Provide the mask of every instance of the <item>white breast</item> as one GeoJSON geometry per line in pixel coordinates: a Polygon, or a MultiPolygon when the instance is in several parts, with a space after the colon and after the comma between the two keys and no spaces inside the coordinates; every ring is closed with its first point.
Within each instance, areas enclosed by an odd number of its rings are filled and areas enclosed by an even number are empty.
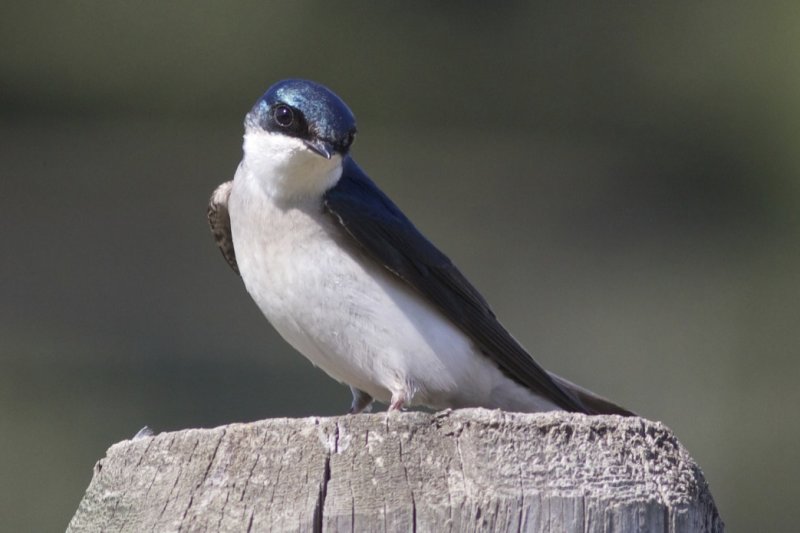
{"type": "Polygon", "coordinates": [[[240,272],[247,289],[268,320],[287,342],[335,379],[358,388],[386,403],[394,393],[403,393],[415,402],[436,408],[481,405],[529,410],[533,395],[501,374],[494,364],[477,352],[469,338],[381,265],[366,257],[322,209],[320,187],[330,187],[341,174],[340,161],[328,161],[314,154],[306,166],[252,163],[245,140],[245,158],[235,177],[229,203],[233,239],[240,272]],[[304,168],[302,177],[291,175],[292,168],[304,168]]]}

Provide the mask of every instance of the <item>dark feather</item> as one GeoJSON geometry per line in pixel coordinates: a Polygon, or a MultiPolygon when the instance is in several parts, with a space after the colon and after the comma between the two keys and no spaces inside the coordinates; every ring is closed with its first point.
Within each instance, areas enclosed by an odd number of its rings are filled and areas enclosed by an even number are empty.
{"type": "Polygon", "coordinates": [[[225,259],[236,274],[239,274],[238,265],[236,259],[230,224],[230,218],[228,208],[228,201],[233,181],[228,181],[219,186],[212,194],[207,210],[207,216],[210,227],[216,243],[225,259]]]}
{"type": "Polygon", "coordinates": [[[336,185],[325,193],[323,200],[325,208],[332,214],[355,241],[373,258],[437,306],[440,311],[470,337],[487,357],[494,361],[507,376],[566,410],[594,414],[598,411],[582,401],[579,394],[554,380],[501,325],[485,300],[448,258],[421,234],[399,209],[366,175],[351,158],[346,158],[342,177],[336,185]]]}

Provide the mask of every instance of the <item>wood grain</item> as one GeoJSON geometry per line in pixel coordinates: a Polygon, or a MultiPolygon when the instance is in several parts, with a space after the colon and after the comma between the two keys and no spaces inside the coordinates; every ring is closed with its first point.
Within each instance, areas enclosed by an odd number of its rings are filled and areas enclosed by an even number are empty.
{"type": "Polygon", "coordinates": [[[94,476],[67,531],[579,531],[603,532],[664,531],[722,531],[724,527],[700,469],[666,426],[637,417],[593,416],[565,413],[521,414],[471,409],[430,414],[418,412],[296,419],[273,419],[204,430],[193,429],[116,443],[96,465],[94,476]]]}

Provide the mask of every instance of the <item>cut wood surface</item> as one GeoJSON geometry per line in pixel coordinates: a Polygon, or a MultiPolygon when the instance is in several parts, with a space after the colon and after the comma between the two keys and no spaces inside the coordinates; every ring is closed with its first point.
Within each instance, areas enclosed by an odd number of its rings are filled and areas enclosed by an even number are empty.
{"type": "Polygon", "coordinates": [[[566,413],[520,414],[474,409],[429,413],[416,412],[299,419],[274,419],[209,429],[192,429],[125,441],[112,445],[95,467],[93,479],[67,531],[433,531],[621,531],[723,531],[723,526],[701,471],[670,430],[662,424],[635,417],[594,416],[566,413]]]}

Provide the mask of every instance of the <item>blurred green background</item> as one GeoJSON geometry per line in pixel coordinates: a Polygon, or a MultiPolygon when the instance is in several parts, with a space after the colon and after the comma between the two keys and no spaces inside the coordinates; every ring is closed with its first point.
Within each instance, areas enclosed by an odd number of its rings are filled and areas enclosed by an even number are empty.
{"type": "Polygon", "coordinates": [[[262,317],[211,241],[205,218],[206,199],[217,184],[231,178],[241,155],[242,117],[264,89],[283,77],[308,77],[330,86],[348,102],[360,121],[354,156],[430,238],[447,252],[482,291],[508,327],[544,366],[672,428],[700,464],[731,531],[791,531],[800,520],[797,458],[800,325],[799,182],[800,96],[799,5],[712,1],[660,3],[397,3],[378,6],[357,2],[8,2],[0,3],[0,202],[4,219],[0,273],[0,518],[4,531],[63,531],[106,448],[147,424],[160,431],[274,417],[343,414],[350,394],[287,347],[262,317]]]}

